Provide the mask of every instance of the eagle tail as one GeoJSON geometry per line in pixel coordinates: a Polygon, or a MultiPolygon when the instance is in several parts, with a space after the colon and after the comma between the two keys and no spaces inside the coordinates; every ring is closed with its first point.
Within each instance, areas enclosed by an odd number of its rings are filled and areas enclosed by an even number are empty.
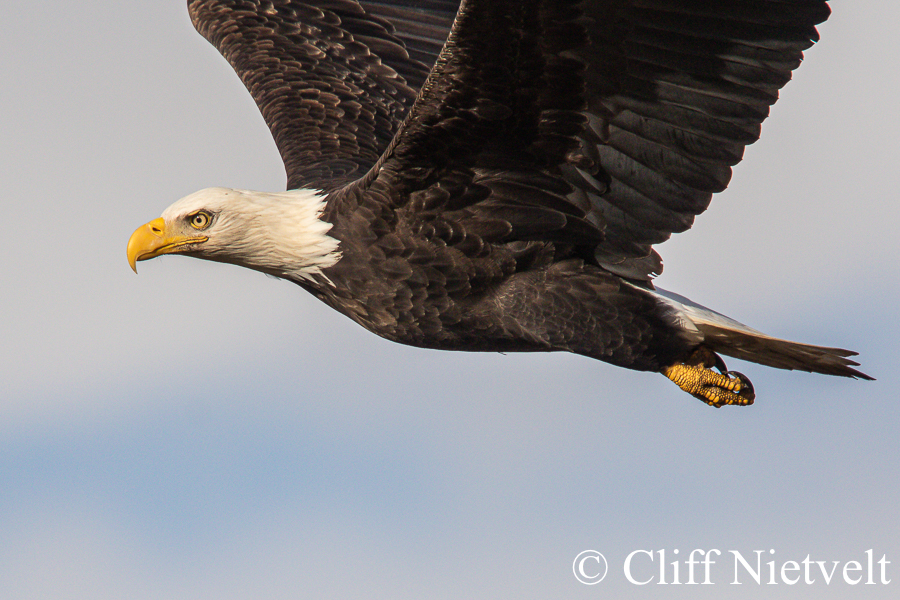
{"type": "Polygon", "coordinates": [[[651,292],[673,310],[675,318],[687,333],[715,352],[732,357],[772,367],[870,380],[875,379],[854,368],[860,364],[848,358],[858,354],[849,350],[803,344],[772,337],[762,333],[679,295],[657,288],[651,292]]]}
{"type": "Polygon", "coordinates": [[[704,337],[704,344],[714,351],[728,356],[777,368],[796,370],[870,380],[875,379],[854,368],[860,364],[846,357],[858,355],[853,351],[837,348],[814,346],[771,337],[761,333],[751,334],[744,331],[704,324],[697,324],[704,337]]]}

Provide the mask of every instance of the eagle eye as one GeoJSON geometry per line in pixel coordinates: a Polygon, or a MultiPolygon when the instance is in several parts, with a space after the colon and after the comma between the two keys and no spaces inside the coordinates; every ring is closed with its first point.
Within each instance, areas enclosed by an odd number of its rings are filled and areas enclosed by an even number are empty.
{"type": "Polygon", "coordinates": [[[201,210],[189,215],[190,223],[192,227],[198,230],[202,230],[209,226],[211,219],[211,215],[207,212],[201,210]]]}

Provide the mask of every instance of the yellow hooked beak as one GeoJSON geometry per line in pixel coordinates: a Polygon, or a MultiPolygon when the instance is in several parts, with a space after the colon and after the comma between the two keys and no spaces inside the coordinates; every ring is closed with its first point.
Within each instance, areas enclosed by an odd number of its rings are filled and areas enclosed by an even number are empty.
{"type": "Polygon", "coordinates": [[[127,247],[127,258],[132,269],[137,273],[136,262],[153,258],[163,254],[175,252],[181,247],[190,244],[195,244],[207,241],[208,237],[202,236],[168,235],[166,231],[166,222],[160,217],[136,229],[129,240],[127,247]]]}

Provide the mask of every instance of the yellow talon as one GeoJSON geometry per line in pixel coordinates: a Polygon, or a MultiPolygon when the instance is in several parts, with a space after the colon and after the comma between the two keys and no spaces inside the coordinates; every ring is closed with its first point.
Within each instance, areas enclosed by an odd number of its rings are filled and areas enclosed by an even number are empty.
{"type": "Polygon", "coordinates": [[[683,390],[712,406],[719,407],[726,405],[739,405],[744,406],[753,404],[755,397],[752,386],[744,376],[737,374],[733,377],[710,370],[701,363],[700,365],[676,364],[666,368],[661,372],[683,390]]]}

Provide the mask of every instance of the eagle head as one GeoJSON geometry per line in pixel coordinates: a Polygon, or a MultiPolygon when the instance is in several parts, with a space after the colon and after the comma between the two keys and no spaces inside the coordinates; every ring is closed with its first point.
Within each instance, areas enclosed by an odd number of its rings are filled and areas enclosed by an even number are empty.
{"type": "Polygon", "coordinates": [[[185,197],[172,204],[157,218],[135,230],[128,242],[127,259],[135,273],[137,261],[147,260],[165,254],[182,254],[208,260],[236,264],[275,276],[295,280],[313,280],[317,274],[323,276],[322,269],[332,266],[340,259],[339,241],[327,234],[333,226],[321,218],[327,198],[317,190],[293,190],[278,193],[256,192],[223,188],[208,188],[185,197]]]}

